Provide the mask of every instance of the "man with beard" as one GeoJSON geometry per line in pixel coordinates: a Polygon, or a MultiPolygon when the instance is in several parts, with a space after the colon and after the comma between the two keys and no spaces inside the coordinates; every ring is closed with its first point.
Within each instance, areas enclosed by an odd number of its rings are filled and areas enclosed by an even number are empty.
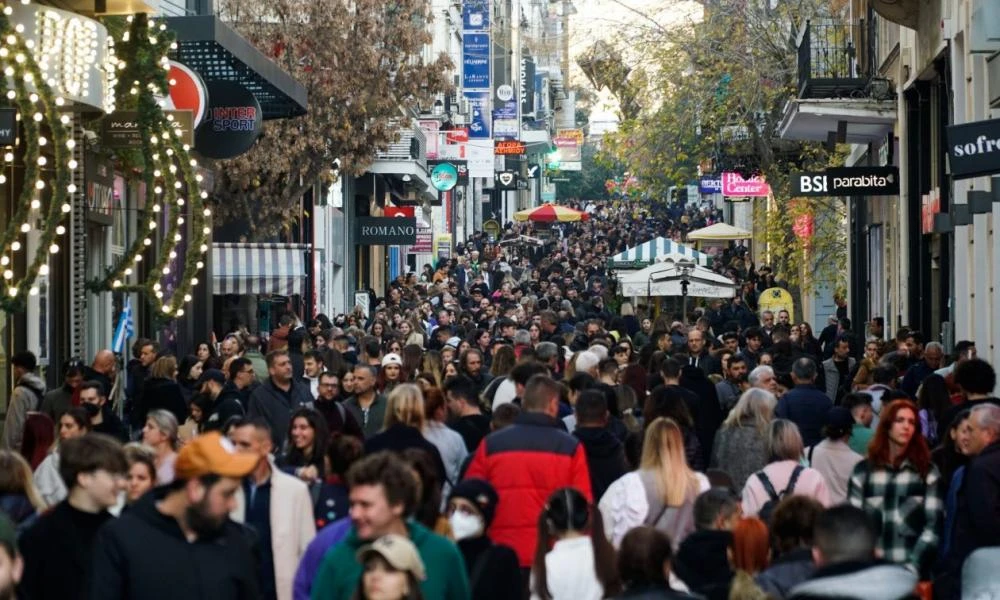
{"type": "Polygon", "coordinates": [[[741,356],[736,354],[729,359],[727,368],[725,368],[726,374],[726,378],[716,384],[716,390],[723,413],[726,414],[733,408],[747,386],[748,370],[746,360],[741,356]]]}
{"type": "Polygon", "coordinates": [[[16,587],[20,581],[23,573],[23,561],[18,551],[17,542],[17,532],[12,522],[4,515],[0,513],[0,600],[16,600],[16,587]]]}
{"type": "Polygon", "coordinates": [[[194,438],[183,447],[176,458],[175,481],[146,495],[119,518],[107,524],[98,533],[92,558],[93,575],[87,597],[96,600],[152,600],[197,597],[235,600],[260,598],[253,556],[247,536],[242,527],[229,520],[229,513],[236,508],[236,494],[243,478],[257,466],[259,456],[238,453],[233,445],[216,431],[194,438]]]}

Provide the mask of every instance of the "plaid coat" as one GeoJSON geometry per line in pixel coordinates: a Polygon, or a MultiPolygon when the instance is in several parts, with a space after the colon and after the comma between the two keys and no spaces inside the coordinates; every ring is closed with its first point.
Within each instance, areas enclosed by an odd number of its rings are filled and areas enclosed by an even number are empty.
{"type": "Polygon", "coordinates": [[[905,459],[898,469],[882,465],[874,466],[867,458],[857,464],[849,481],[847,498],[850,503],[865,510],[873,520],[879,533],[877,547],[885,560],[899,564],[909,565],[921,572],[926,572],[933,563],[944,515],[944,502],[941,495],[939,470],[932,463],[926,477],[921,477],[915,466],[905,459]]]}

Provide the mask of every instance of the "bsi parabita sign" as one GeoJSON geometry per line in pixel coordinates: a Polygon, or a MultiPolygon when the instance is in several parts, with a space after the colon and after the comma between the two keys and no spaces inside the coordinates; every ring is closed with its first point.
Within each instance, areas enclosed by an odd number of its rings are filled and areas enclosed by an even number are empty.
{"type": "Polygon", "coordinates": [[[416,243],[417,233],[416,219],[404,217],[359,217],[356,221],[357,245],[411,245],[416,243]]]}

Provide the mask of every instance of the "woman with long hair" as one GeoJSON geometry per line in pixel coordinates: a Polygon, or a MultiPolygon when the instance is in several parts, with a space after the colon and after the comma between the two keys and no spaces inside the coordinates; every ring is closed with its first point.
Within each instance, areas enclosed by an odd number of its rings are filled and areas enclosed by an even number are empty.
{"type": "Polygon", "coordinates": [[[774,395],[764,389],[752,388],[743,393],[715,435],[711,457],[709,464],[710,468],[723,469],[732,477],[736,489],[742,489],[750,475],[763,468],[768,463],[769,455],[767,450],[768,430],[777,401],[774,395]]]}
{"type": "Polygon", "coordinates": [[[288,444],[279,462],[280,467],[308,484],[322,480],[325,476],[325,460],[329,436],[326,420],[321,414],[312,408],[303,407],[296,410],[291,416],[287,438],[288,444]]]}
{"type": "Polygon", "coordinates": [[[177,455],[179,423],[171,412],[166,410],[154,410],[148,413],[142,432],[142,442],[154,450],[157,473],[157,481],[162,485],[170,483],[174,480],[174,465],[177,455]]]}
{"type": "Polygon", "coordinates": [[[647,396],[643,410],[643,414],[647,424],[651,423],[660,417],[671,419],[680,427],[684,443],[685,456],[689,466],[696,471],[704,471],[705,463],[700,443],[694,429],[694,422],[684,396],[680,394],[678,386],[658,386],[651,396],[647,396]]]}
{"type": "Polygon", "coordinates": [[[55,441],[55,426],[51,418],[44,412],[28,412],[24,424],[24,429],[22,438],[21,453],[28,462],[31,469],[36,469],[50,452],[55,441]]]}
{"type": "Polygon", "coordinates": [[[89,432],[91,428],[89,417],[83,407],[72,407],[60,417],[58,427],[58,441],[44,460],[39,464],[34,473],[35,485],[46,505],[53,506],[66,498],[68,492],[59,473],[60,460],[58,443],[65,440],[82,436],[89,432]]]}
{"type": "Polygon", "coordinates": [[[436,350],[428,350],[422,354],[419,370],[420,374],[430,376],[433,380],[435,387],[441,388],[443,381],[443,367],[441,353],[436,350]]]}
{"type": "Polygon", "coordinates": [[[909,566],[926,576],[938,544],[938,532],[942,523],[944,502],[941,496],[939,471],[932,461],[926,441],[919,433],[918,409],[912,401],[899,399],[884,407],[866,458],[855,467],[848,487],[848,501],[870,515],[879,531],[876,547],[884,560],[909,566]]]}
{"type": "Polygon", "coordinates": [[[795,494],[812,497],[825,507],[831,505],[828,487],[822,474],[815,469],[803,466],[800,462],[803,455],[803,442],[798,427],[791,421],[784,419],[775,419],[769,425],[768,446],[769,464],[748,478],[742,492],[742,504],[744,516],[755,516],[760,513],[762,518],[767,519],[771,516],[760,511],[770,502],[776,504],[783,497],[795,494]]]}
{"type": "Polygon", "coordinates": [[[414,381],[416,375],[419,373],[422,360],[423,350],[422,346],[411,344],[407,344],[402,347],[401,358],[402,363],[401,368],[402,372],[401,377],[403,381],[414,381]]]}
{"type": "Polygon", "coordinates": [[[446,498],[452,484],[456,483],[459,479],[461,468],[469,453],[461,434],[444,424],[448,415],[444,395],[439,388],[428,388],[424,393],[425,424],[422,431],[425,438],[437,447],[446,468],[447,483],[443,492],[446,498]]]}
{"type": "Polygon", "coordinates": [[[660,417],[652,421],[646,428],[639,469],[623,476],[611,484],[600,501],[599,506],[609,538],[616,548],[629,530],[640,525],[650,525],[668,534],[676,548],[694,529],[693,505],[698,495],[710,487],[707,477],[691,470],[687,462],[681,427],[673,420],[660,417]]]}
{"type": "Polygon", "coordinates": [[[883,353],[883,344],[880,340],[874,339],[866,341],[864,354],[858,365],[856,373],[852,382],[852,389],[855,391],[863,390],[874,383],[873,378],[874,371],[883,353]]]}
{"type": "Polygon", "coordinates": [[[552,493],[539,517],[536,551],[531,570],[531,600],[598,600],[620,592],[620,583],[616,566],[615,551],[605,536],[600,511],[588,502],[581,492],[573,488],[562,488],[552,493]]]}
{"type": "Polygon", "coordinates": [[[24,457],[12,450],[0,450],[0,512],[7,515],[20,532],[27,529],[47,506],[34,484],[32,470],[24,457]]]}
{"type": "Polygon", "coordinates": [[[771,598],[759,588],[754,581],[754,577],[767,568],[770,561],[770,545],[768,525],[760,519],[752,517],[741,519],[734,525],[729,550],[731,564],[735,574],[730,585],[729,598],[741,600],[766,600],[771,598]]]}
{"type": "Polygon", "coordinates": [[[369,455],[379,451],[387,450],[401,452],[408,448],[419,448],[425,450],[433,457],[438,469],[438,481],[443,482],[447,481],[447,471],[439,451],[435,445],[424,437],[423,431],[426,425],[426,413],[423,393],[417,384],[404,383],[395,387],[388,395],[382,431],[365,441],[365,454],[369,455]]]}
{"type": "Polygon", "coordinates": [[[641,526],[633,529],[623,538],[618,554],[617,566],[624,588],[624,592],[615,598],[619,600],[693,600],[700,597],[671,589],[670,579],[672,574],[673,548],[669,536],[653,527],[641,526]]]}
{"type": "Polygon", "coordinates": [[[917,391],[917,401],[921,432],[930,447],[935,446],[938,442],[939,423],[943,418],[945,413],[953,406],[947,384],[944,377],[933,372],[922,381],[917,391]]]}
{"type": "Polygon", "coordinates": [[[391,392],[394,388],[405,381],[403,373],[402,359],[398,353],[390,353],[383,356],[381,363],[382,368],[379,372],[377,379],[376,386],[380,393],[387,394],[391,392]]]}

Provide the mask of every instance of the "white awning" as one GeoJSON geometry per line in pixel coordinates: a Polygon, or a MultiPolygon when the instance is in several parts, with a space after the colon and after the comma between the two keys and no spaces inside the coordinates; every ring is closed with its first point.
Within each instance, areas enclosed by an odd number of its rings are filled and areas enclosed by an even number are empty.
{"type": "Polygon", "coordinates": [[[670,262],[662,262],[638,271],[626,272],[618,271],[618,285],[621,295],[638,297],[683,296],[681,280],[685,279],[689,282],[687,293],[689,297],[730,298],[734,296],[737,285],[726,277],[699,266],[693,267],[684,278],[682,271],[670,262]]]}
{"type": "Polygon", "coordinates": [[[633,268],[637,269],[650,265],[667,256],[674,255],[681,255],[689,258],[698,264],[704,266],[710,266],[713,257],[685,245],[675,242],[668,238],[658,237],[614,255],[609,261],[609,266],[614,269],[633,268]]]}
{"type": "Polygon", "coordinates": [[[306,296],[307,260],[311,247],[305,244],[259,243],[214,243],[212,247],[213,295],[234,294],[238,295],[261,294],[290,296],[295,295],[306,296]]]}

